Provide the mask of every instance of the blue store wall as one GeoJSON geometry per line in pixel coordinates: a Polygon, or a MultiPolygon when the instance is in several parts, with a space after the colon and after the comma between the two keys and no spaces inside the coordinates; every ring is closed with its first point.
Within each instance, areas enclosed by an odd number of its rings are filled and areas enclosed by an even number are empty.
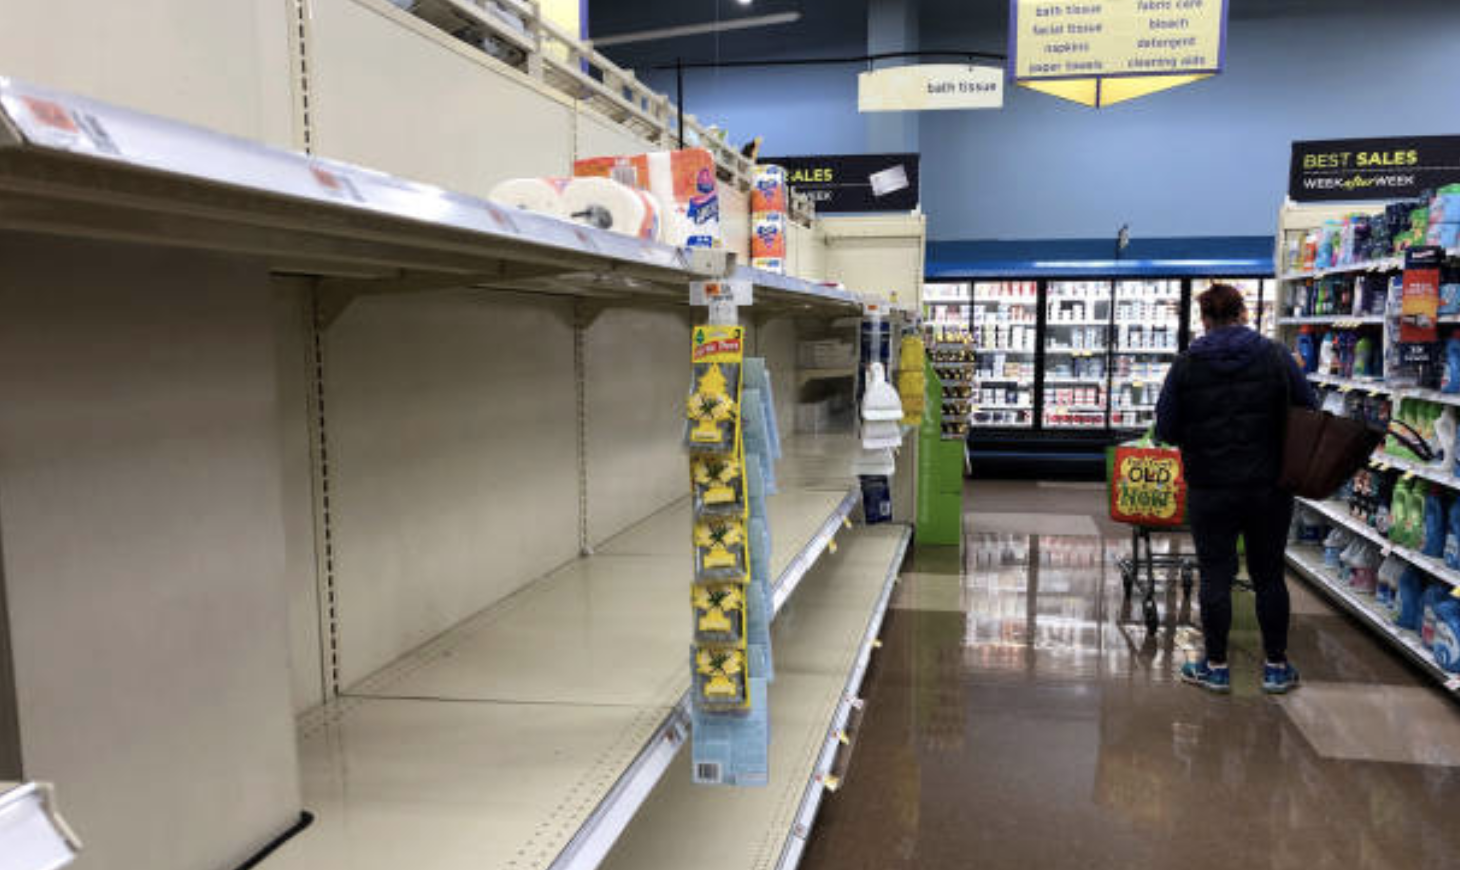
{"type": "MultiPolygon", "coordinates": [[[[1460,1],[1447,0],[1233,0],[1227,73],[1212,80],[1099,111],[1013,88],[1001,112],[922,113],[913,138],[924,155],[923,198],[933,240],[1110,238],[1127,222],[1137,237],[1269,236],[1285,192],[1289,141],[1296,139],[1396,134],[1460,133],[1460,1]]],[[[765,134],[767,153],[865,152],[886,141],[856,109],[856,66],[693,72],[686,83],[690,110],[708,121],[727,124],[736,141],[765,134]]],[[[805,17],[800,25],[677,44],[646,44],[611,51],[628,66],[672,59],[677,52],[699,59],[854,54],[867,50],[867,2],[755,2],[749,11],[728,0],[680,3],[592,0],[594,35],[715,17],[798,8],[805,17]]],[[[919,39],[921,49],[1004,50],[1008,0],[922,0],[919,39]]],[[[654,82],[672,94],[671,75],[654,82]]]]}

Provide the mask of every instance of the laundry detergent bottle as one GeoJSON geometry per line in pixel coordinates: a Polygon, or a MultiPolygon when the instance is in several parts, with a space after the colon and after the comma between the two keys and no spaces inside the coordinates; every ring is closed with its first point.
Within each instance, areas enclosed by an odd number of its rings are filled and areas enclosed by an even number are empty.
{"type": "Polygon", "coordinates": [[[1423,614],[1423,598],[1426,586],[1423,574],[1416,568],[1412,566],[1406,568],[1399,580],[1396,598],[1396,623],[1402,628],[1417,632],[1422,628],[1423,614]]]}
{"type": "Polygon", "coordinates": [[[1447,520],[1447,529],[1444,553],[1444,560],[1447,566],[1453,569],[1460,570],[1460,497],[1451,502],[1447,520]]]}
{"type": "Polygon", "coordinates": [[[1425,555],[1438,558],[1444,555],[1446,532],[1446,515],[1444,499],[1439,487],[1431,485],[1424,497],[1423,508],[1423,536],[1422,551],[1425,555]]]}
{"type": "Polygon", "coordinates": [[[1460,394],[1460,330],[1453,331],[1445,343],[1444,350],[1444,364],[1441,383],[1441,392],[1448,394],[1460,394]]]}
{"type": "Polygon", "coordinates": [[[1460,600],[1448,595],[1434,607],[1434,630],[1432,644],[1432,653],[1436,662],[1442,669],[1454,673],[1460,673],[1460,600]]]}
{"type": "Polygon", "coordinates": [[[1328,333],[1323,336],[1320,344],[1318,366],[1319,374],[1330,375],[1334,373],[1337,356],[1337,333],[1328,333]]]}
{"type": "Polygon", "coordinates": [[[1354,348],[1353,378],[1369,378],[1376,377],[1374,362],[1374,343],[1371,337],[1365,335],[1358,340],[1354,348]]]}
{"type": "Polygon", "coordinates": [[[1312,326],[1302,326],[1297,341],[1297,351],[1303,362],[1304,373],[1309,374],[1315,373],[1318,369],[1319,362],[1317,345],[1312,326]]]}

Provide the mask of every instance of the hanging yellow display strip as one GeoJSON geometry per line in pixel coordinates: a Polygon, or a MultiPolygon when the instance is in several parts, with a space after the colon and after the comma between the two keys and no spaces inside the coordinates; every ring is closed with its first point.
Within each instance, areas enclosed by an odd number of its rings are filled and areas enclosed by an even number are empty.
{"type": "Polygon", "coordinates": [[[1134,77],[1124,78],[1084,79],[1020,82],[1022,87],[1085,105],[1100,108],[1195,82],[1211,77],[1211,73],[1199,75],[1134,77]]]}
{"type": "Polygon", "coordinates": [[[1010,77],[1021,86],[1089,106],[1103,107],[1199,81],[1222,71],[1226,42],[1227,0],[1012,0],[1009,66],[1010,77]]]}
{"type": "Polygon", "coordinates": [[[750,707],[747,589],[750,581],[749,502],[744,476],[745,465],[740,401],[743,389],[743,328],[736,326],[698,326],[693,332],[692,357],[693,387],[686,404],[688,426],[685,441],[691,453],[690,470],[693,499],[692,541],[695,560],[691,597],[693,636],[692,671],[696,709],[708,712],[740,712],[750,707]]]}

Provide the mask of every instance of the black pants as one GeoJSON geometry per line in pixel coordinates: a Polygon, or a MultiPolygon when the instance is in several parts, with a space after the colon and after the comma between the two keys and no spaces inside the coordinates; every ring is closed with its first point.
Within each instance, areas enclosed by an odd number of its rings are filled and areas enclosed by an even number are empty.
{"type": "Polygon", "coordinates": [[[1188,516],[1196,546],[1201,572],[1200,603],[1207,658],[1214,664],[1228,661],[1228,640],[1232,619],[1231,589],[1238,567],[1237,544],[1239,534],[1243,537],[1248,570],[1255,588],[1257,615],[1268,660],[1278,662],[1286,661],[1290,605],[1285,579],[1284,551],[1294,508],[1292,496],[1277,489],[1192,489],[1188,493],[1188,516]]]}

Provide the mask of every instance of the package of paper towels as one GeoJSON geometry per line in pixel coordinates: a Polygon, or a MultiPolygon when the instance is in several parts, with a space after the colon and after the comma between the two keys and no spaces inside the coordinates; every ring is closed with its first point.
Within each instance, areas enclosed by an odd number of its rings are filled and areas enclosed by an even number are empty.
{"type": "Polygon", "coordinates": [[[572,179],[567,185],[562,196],[563,206],[567,217],[573,221],[598,228],[645,239],[658,240],[660,236],[660,208],[655,198],[649,193],[620,183],[608,178],[585,177],[572,179]]]}
{"type": "Polygon", "coordinates": [[[608,157],[579,160],[574,164],[574,175],[581,177],[618,177],[629,169],[637,187],[650,193],[662,207],[661,222],[664,228],[660,240],[678,247],[719,247],[721,238],[719,189],[712,155],[706,149],[687,149],[678,151],[654,152],[626,157],[608,157]]]}
{"type": "Polygon", "coordinates": [[[756,213],[784,213],[788,211],[788,199],[787,173],[783,167],[773,165],[757,166],[751,197],[751,212],[756,213]]]}
{"type": "Polygon", "coordinates": [[[508,208],[525,210],[560,218],[566,218],[562,194],[571,179],[555,178],[520,178],[502,182],[491,191],[489,198],[492,202],[508,208]]]}
{"type": "Polygon", "coordinates": [[[753,225],[751,243],[752,267],[778,273],[784,273],[787,250],[787,219],[784,213],[771,213],[756,214],[753,225]]]}

